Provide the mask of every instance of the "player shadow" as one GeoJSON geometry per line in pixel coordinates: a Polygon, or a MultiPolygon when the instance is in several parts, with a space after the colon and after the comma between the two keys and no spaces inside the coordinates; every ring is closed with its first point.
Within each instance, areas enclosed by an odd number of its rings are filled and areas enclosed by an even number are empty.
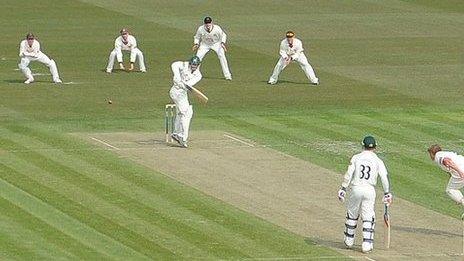
{"type": "Polygon", "coordinates": [[[13,79],[7,79],[2,81],[4,81],[4,82],[12,84],[13,83],[21,83],[23,84],[25,80],[13,79]]]}
{"type": "Polygon", "coordinates": [[[203,79],[207,79],[220,80],[225,80],[224,77],[220,77],[208,76],[203,76],[203,79]]]}
{"type": "Polygon", "coordinates": [[[298,82],[286,80],[280,80],[277,83],[277,84],[282,83],[295,84],[302,85],[306,85],[310,86],[312,85],[308,82],[298,82]]]}
{"type": "Polygon", "coordinates": [[[99,71],[103,72],[107,74],[122,73],[143,73],[139,70],[132,70],[132,71],[120,69],[113,69],[111,73],[107,73],[106,70],[107,69],[102,69],[99,71]]]}
{"type": "Polygon", "coordinates": [[[311,245],[319,245],[332,248],[342,249],[346,249],[346,248],[345,244],[341,241],[334,241],[320,238],[316,238],[306,237],[304,240],[306,244],[311,245]]]}
{"type": "Polygon", "coordinates": [[[46,83],[55,84],[53,81],[49,80],[33,80],[35,81],[29,84],[24,84],[25,78],[24,80],[14,79],[7,79],[2,81],[5,82],[9,84],[23,84],[25,86],[34,86],[34,84],[42,83],[46,83]]]}
{"type": "Polygon", "coordinates": [[[261,81],[259,82],[265,83],[269,86],[278,86],[284,84],[291,84],[304,85],[313,86],[310,83],[306,82],[297,82],[285,80],[279,80],[277,83],[273,84],[269,84],[268,81],[261,81]]]}
{"type": "Polygon", "coordinates": [[[392,230],[404,232],[419,234],[444,236],[449,238],[453,237],[457,237],[461,238],[462,234],[457,233],[453,233],[445,231],[433,229],[423,228],[412,227],[402,226],[392,226],[392,230]]]}

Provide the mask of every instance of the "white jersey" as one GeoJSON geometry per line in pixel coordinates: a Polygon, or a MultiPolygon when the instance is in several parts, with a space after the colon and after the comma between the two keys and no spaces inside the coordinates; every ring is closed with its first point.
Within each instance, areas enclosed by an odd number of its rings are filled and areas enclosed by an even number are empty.
{"type": "Polygon", "coordinates": [[[173,86],[179,89],[183,89],[187,90],[187,86],[192,87],[196,84],[202,79],[202,75],[198,67],[193,73],[191,70],[189,66],[189,62],[179,61],[176,62],[172,63],[171,67],[173,74],[173,86]]]}
{"type": "Polygon", "coordinates": [[[131,50],[137,47],[137,44],[136,39],[134,36],[130,35],[128,35],[127,39],[127,43],[126,40],[125,42],[122,36],[117,37],[115,41],[115,47],[116,49],[120,49],[126,51],[133,51],[131,50]]]}
{"type": "Polygon", "coordinates": [[[36,40],[34,39],[32,46],[29,46],[28,41],[26,40],[21,41],[20,45],[19,56],[21,57],[26,56],[33,57],[37,57],[40,52],[40,43],[36,40]]]}
{"type": "Polygon", "coordinates": [[[385,192],[389,192],[389,185],[388,174],[385,166],[382,160],[372,151],[366,150],[360,153],[353,156],[343,181],[342,186],[346,188],[350,185],[356,186],[365,185],[376,186],[378,176],[380,176],[384,190],[385,192]]]}
{"type": "Polygon", "coordinates": [[[440,151],[435,154],[435,158],[434,160],[441,168],[442,169],[447,172],[453,177],[459,179],[461,179],[460,175],[454,170],[447,167],[443,164],[443,159],[448,158],[454,162],[462,172],[464,169],[464,157],[454,152],[444,151],[440,151]]]}
{"type": "Polygon", "coordinates": [[[200,26],[197,31],[194,37],[194,44],[203,44],[212,45],[218,43],[226,43],[227,37],[227,36],[224,31],[223,31],[219,25],[213,24],[211,32],[207,31],[204,25],[200,26]]]}
{"type": "Polygon", "coordinates": [[[287,40],[287,39],[282,40],[280,45],[280,49],[279,53],[281,57],[285,59],[289,57],[293,57],[291,58],[293,59],[297,58],[299,54],[303,53],[304,49],[303,48],[302,41],[296,38],[293,38],[293,42],[291,46],[290,45],[287,40]]]}

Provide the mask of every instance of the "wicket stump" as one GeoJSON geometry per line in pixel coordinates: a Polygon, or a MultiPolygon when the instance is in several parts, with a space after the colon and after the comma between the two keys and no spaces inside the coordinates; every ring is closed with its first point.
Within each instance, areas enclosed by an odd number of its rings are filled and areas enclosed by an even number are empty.
{"type": "Polygon", "coordinates": [[[165,127],[166,139],[166,143],[171,142],[173,142],[171,135],[173,133],[175,126],[176,109],[176,105],[174,104],[167,104],[165,107],[165,127]]]}

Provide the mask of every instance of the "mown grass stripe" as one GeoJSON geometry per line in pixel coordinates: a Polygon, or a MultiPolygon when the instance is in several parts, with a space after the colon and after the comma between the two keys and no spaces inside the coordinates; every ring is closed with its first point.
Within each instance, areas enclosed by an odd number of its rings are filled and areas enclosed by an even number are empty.
{"type": "Polygon", "coordinates": [[[117,227],[111,227],[109,223],[95,216],[88,217],[88,213],[85,208],[64,199],[54,192],[41,186],[25,177],[20,173],[3,164],[0,164],[2,168],[2,178],[0,181],[0,196],[49,225],[78,240],[82,244],[90,248],[99,253],[99,257],[108,257],[122,259],[133,257],[137,257],[143,259],[146,257],[100,232],[91,226],[96,223],[109,229],[113,228],[114,233],[118,233],[117,227]],[[85,216],[94,222],[85,224],[74,217],[85,216]]]}
{"type": "MultiPolygon", "coordinates": [[[[81,188],[86,190],[105,201],[119,205],[123,208],[130,209],[131,213],[137,217],[169,231],[175,235],[180,236],[184,238],[200,248],[207,249],[212,253],[218,247],[218,255],[221,255],[227,245],[230,249],[228,255],[232,255],[245,256],[260,253],[273,253],[270,249],[261,249],[251,240],[232,233],[221,226],[215,226],[215,222],[193,224],[189,221],[179,220],[174,216],[170,216],[168,212],[176,213],[182,209],[169,207],[155,209],[141,203],[146,201],[146,198],[140,198],[140,202],[127,197],[111,187],[107,185],[95,181],[94,175],[83,170],[86,164],[82,162],[73,168],[66,167],[62,162],[75,162],[77,158],[69,159],[63,154],[56,151],[50,151],[46,157],[40,154],[31,151],[15,154],[26,159],[30,162],[50,173],[63,173],[59,176],[69,183],[79,183],[81,188]],[[47,157],[52,157],[61,162],[52,160],[47,157]],[[52,156],[56,153],[59,153],[55,156],[52,156]]],[[[26,139],[21,141],[26,143],[31,141],[26,139]]],[[[16,144],[15,147],[21,148],[21,144],[16,144]]],[[[194,218],[189,212],[185,215],[194,218]]],[[[24,147],[22,151],[26,151],[24,147]]]]}
{"type": "MultiPolygon", "coordinates": [[[[214,200],[204,197],[192,197],[191,192],[186,191],[186,187],[177,185],[175,186],[151,172],[147,172],[142,168],[134,168],[135,166],[122,161],[113,162],[115,157],[107,153],[103,153],[99,151],[81,151],[76,148],[76,143],[55,135],[51,139],[50,135],[38,130],[40,128],[33,128],[34,137],[40,136],[39,140],[49,141],[57,147],[65,146],[68,148],[72,146],[77,150],[66,152],[71,155],[85,159],[88,162],[126,179],[135,184],[150,191],[155,191],[161,196],[188,210],[198,214],[200,216],[217,223],[232,230],[238,236],[237,240],[242,237],[253,239],[263,245],[270,245],[274,252],[285,253],[299,253],[301,250],[301,244],[290,244],[287,238],[287,234],[280,230],[276,239],[275,233],[276,227],[263,225],[257,231],[256,222],[248,221],[243,213],[235,211],[230,211],[221,204],[217,204],[214,200]],[[268,233],[273,233],[273,238],[268,237],[268,233]],[[282,242],[287,242],[287,244],[282,244],[282,242]]],[[[87,147],[78,145],[78,147],[87,148],[87,147]]],[[[30,129],[26,128],[23,132],[30,129]]]]}
{"type": "MultiPolygon", "coordinates": [[[[40,259],[56,260],[64,258],[65,259],[77,259],[77,256],[60,246],[55,243],[51,242],[49,238],[46,237],[42,231],[38,233],[36,230],[32,230],[26,227],[29,225],[18,222],[16,216],[8,215],[4,214],[0,214],[0,234],[8,234],[17,244],[25,246],[29,246],[30,251],[34,252],[42,258],[40,259]]],[[[11,211],[10,207],[7,211],[11,211]]],[[[4,212],[7,209],[3,208],[4,212]]]]}
{"type": "MultiPolygon", "coordinates": [[[[164,246],[177,254],[188,256],[196,256],[209,257],[208,253],[200,250],[194,245],[183,239],[176,236],[163,228],[167,224],[158,225],[163,217],[158,216],[160,212],[169,211],[176,211],[176,209],[167,210],[155,200],[149,203],[158,207],[146,209],[141,201],[139,205],[135,205],[119,198],[114,199],[110,202],[103,199],[98,195],[93,194],[81,186],[81,183],[68,182],[60,176],[56,176],[44,171],[31,163],[27,166],[25,160],[11,156],[7,159],[2,159],[0,161],[21,173],[35,173],[29,177],[41,185],[58,193],[61,197],[65,197],[70,200],[75,204],[83,205],[89,208],[94,214],[106,217],[145,238],[163,245],[164,246]],[[138,212],[151,213],[158,213],[150,215],[148,219],[147,215],[141,216],[138,212]]],[[[128,190],[137,190],[139,189],[129,187],[128,190]]],[[[145,201],[150,199],[148,196],[145,201]]],[[[107,193],[103,190],[102,193],[107,193]]]]}

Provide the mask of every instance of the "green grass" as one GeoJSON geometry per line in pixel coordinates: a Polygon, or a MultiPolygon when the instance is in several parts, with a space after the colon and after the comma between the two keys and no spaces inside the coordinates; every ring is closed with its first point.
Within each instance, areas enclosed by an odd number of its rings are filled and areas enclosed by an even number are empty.
{"type": "MultiPolygon", "coordinates": [[[[373,134],[380,143],[379,152],[390,172],[393,190],[395,195],[451,216],[458,216],[459,210],[443,191],[448,177],[432,164],[425,151],[428,145],[437,142],[462,154],[464,127],[462,89],[464,22],[464,4],[456,0],[364,1],[164,1],[67,0],[19,1],[7,0],[2,6],[3,43],[0,47],[0,187],[0,204],[4,210],[0,216],[0,257],[28,259],[111,259],[128,257],[137,258],[226,258],[336,255],[330,250],[307,244],[299,237],[215,200],[142,167],[85,144],[67,134],[71,132],[128,131],[157,131],[163,128],[163,106],[170,101],[168,94],[172,78],[169,65],[172,61],[190,58],[193,33],[205,15],[211,15],[229,34],[229,61],[234,78],[232,82],[224,82],[216,56],[208,53],[202,66],[204,78],[198,86],[211,98],[208,106],[202,106],[193,101],[195,108],[192,135],[199,129],[222,129],[232,131],[303,159],[342,173],[351,155],[359,150],[359,140],[366,134],[373,134]],[[16,70],[19,41],[30,30],[38,35],[44,52],[56,60],[63,80],[78,84],[59,87],[50,83],[49,76],[36,76],[37,82],[30,86],[22,85],[22,75],[16,70]],[[278,46],[284,32],[293,29],[302,40],[322,85],[311,87],[297,65],[293,65],[284,70],[279,85],[268,87],[266,82],[277,60],[278,46]],[[103,73],[113,41],[121,27],[129,27],[135,34],[146,59],[148,73],[116,73],[109,75],[103,73]],[[105,103],[108,98],[114,100],[112,106],[105,103]]],[[[35,72],[48,73],[45,67],[34,64],[35,72]]]]}

